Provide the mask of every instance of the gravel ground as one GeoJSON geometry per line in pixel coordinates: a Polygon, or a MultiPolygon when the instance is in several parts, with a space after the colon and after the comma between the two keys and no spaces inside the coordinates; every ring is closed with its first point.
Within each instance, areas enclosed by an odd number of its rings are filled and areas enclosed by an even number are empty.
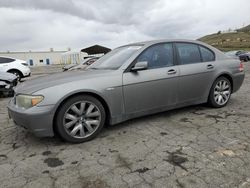
{"type": "MultiPolygon", "coordinates": [[[[9,98],[0,98],[0,187],[80,187],[84,188],[125,187],[193,187],[240,187],[245,188],[250,187],[250,98],[250,89],[249,64],[245,64],[246,76],[243,86],[237,93],[233,95],[228,105],[220,109],[213,109],[202,105],[184,108],[133,120],[111,127],[105,128],[101,134],[94,140],[83,144],[71,144],[65,143],[55,138],[37,138],[22,128],[15,126],[12,121],[8,118],[6,106],[9,98]]],[[[60,71],[60,67],[49,67],[33,69],[33,77],[60,71]]]]}

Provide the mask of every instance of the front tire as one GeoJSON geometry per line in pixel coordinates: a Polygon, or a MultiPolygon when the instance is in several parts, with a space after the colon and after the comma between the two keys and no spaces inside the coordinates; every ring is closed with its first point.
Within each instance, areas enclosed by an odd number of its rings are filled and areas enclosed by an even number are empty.
{"type": "Polygon", "coordinates": [[[208,104],[213,107],[216,108],[220,108],[225,106],[228,102],[231,96],[232,89],[231,82],[225,77],[220,77],[216,79],[212,86],[210,90],[208,101],[208,104]]]}
{"type": "Polygon", "coordinates": [[[104,125],[106,116],[104,108],[100,101],[93,97],[88,95],[80,95],[71,98],[66,101],[60,108],[57,114],[56,118],[55,127],[57,132],[62,139],[69,142],[77,143],[85,142],[94,139],[102,129],[104,125]]]}

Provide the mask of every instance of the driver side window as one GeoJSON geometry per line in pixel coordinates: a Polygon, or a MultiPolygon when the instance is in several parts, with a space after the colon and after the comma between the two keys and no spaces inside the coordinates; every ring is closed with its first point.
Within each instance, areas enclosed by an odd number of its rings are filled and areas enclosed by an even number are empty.
{"type": "Polygon", "coordinates": [[[148,69],[151,69],[165,67],[172,66],[174,65],[174,61],[173,56],[174,58],[173,51],[173,47],[172,43],[166,43],[162,44],[157,44],[150,47],[145,50],[141,53],[137,59],[137,62],[146,61],[148,62],[148,69]]]}

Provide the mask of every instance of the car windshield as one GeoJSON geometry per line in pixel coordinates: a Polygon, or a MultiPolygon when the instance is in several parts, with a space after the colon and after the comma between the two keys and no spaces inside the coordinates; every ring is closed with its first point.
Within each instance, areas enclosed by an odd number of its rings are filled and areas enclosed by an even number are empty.
{"type": "Polygon", "coordinates": [[[143,46],[139,45],[132,45],[130,46],[125,46],[117,48],[108,53],[99,59],[93,64],[91,66],[90,65],[88,69],[115,69],[113,70],[120,68],[126,60],[130,57],[138,50],[143,46]]]}

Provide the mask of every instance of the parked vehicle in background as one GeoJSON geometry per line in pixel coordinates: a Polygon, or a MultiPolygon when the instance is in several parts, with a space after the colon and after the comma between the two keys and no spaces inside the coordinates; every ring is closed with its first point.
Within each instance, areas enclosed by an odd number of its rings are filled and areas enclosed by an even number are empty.
{"type": "Polygon", "coordinates": [[[228,102],[232,93],[236,92],[242,85],[244,78],[243,64],[238,60],[228,58],[225,54],[213,47],[202,42],[189,40],[162,40],[158,41],[154,41],[135,43],[119,47],[108,53],[91,65],[86,70],[74,71],[70,71],[27,81],[18,86],[15,90],[15,97],[11,99],[8,105],[9,114],[16,124],[25,127],[30,130],[36,135],[41,137],[50,136],[57,134],[66,141],[78,143],[93,139],[101,130],[105,123],[113,125],[136,117],[147,115],[185,106],[203,103],[209,103],[212,107],[219,108],[225,106],[228,102]]]}
{"type": "Polygon", "coordinates": [[[241,54],[239,55],[239,59],[242,61],[246,61],[244,62],[250,61],[250,52],[245,52],[247,53],[241,54]]]}
{"type": "Polygon", "coordinates": [[[1,95],[5,96],[9,96],[13,95],[14,91],[13,93],[13,87],[17,85],[18,81],[17,75],[16,77],[14,74],[4,72],[0,72],[0,97],[1,95]]]}
{"type": "Polygon", "coordinates": [[[0,71],[3,72],[8,72],[13,74],[16,75],[19,81],[23,78],[25,77],[29,77],[31,74],[30,67],[29,69],[27,62],[22,60],[6,57],[0,57],[0,71]]]}
{"type": "Polygon", "coordinates": [[[92,58],[90,59],[86,62],[75,66],[69,69],[69,71],[78,70],[84,70],[85,69],[92,64],[97,60],[100,58],[98,57],[94,57],[96,58],[92,58]]]}
{"type": "Polygon", "coordinates": [[[231,51],[225,52],[226,55],[233,58],[238,59],[239,59],[239,56],[246,53],[246,51],[238,50],[234,51],[231,51]]]}
{"type": "Polygon", "coordinates": [[[73,70],[80,69],[85,69],[85,68],[93,63],[98,59],[100,58],[98,57],[88,57],[84,59],[84,61],[79,64],[70,64],[63,67],[63,71],[73,70]]]}

